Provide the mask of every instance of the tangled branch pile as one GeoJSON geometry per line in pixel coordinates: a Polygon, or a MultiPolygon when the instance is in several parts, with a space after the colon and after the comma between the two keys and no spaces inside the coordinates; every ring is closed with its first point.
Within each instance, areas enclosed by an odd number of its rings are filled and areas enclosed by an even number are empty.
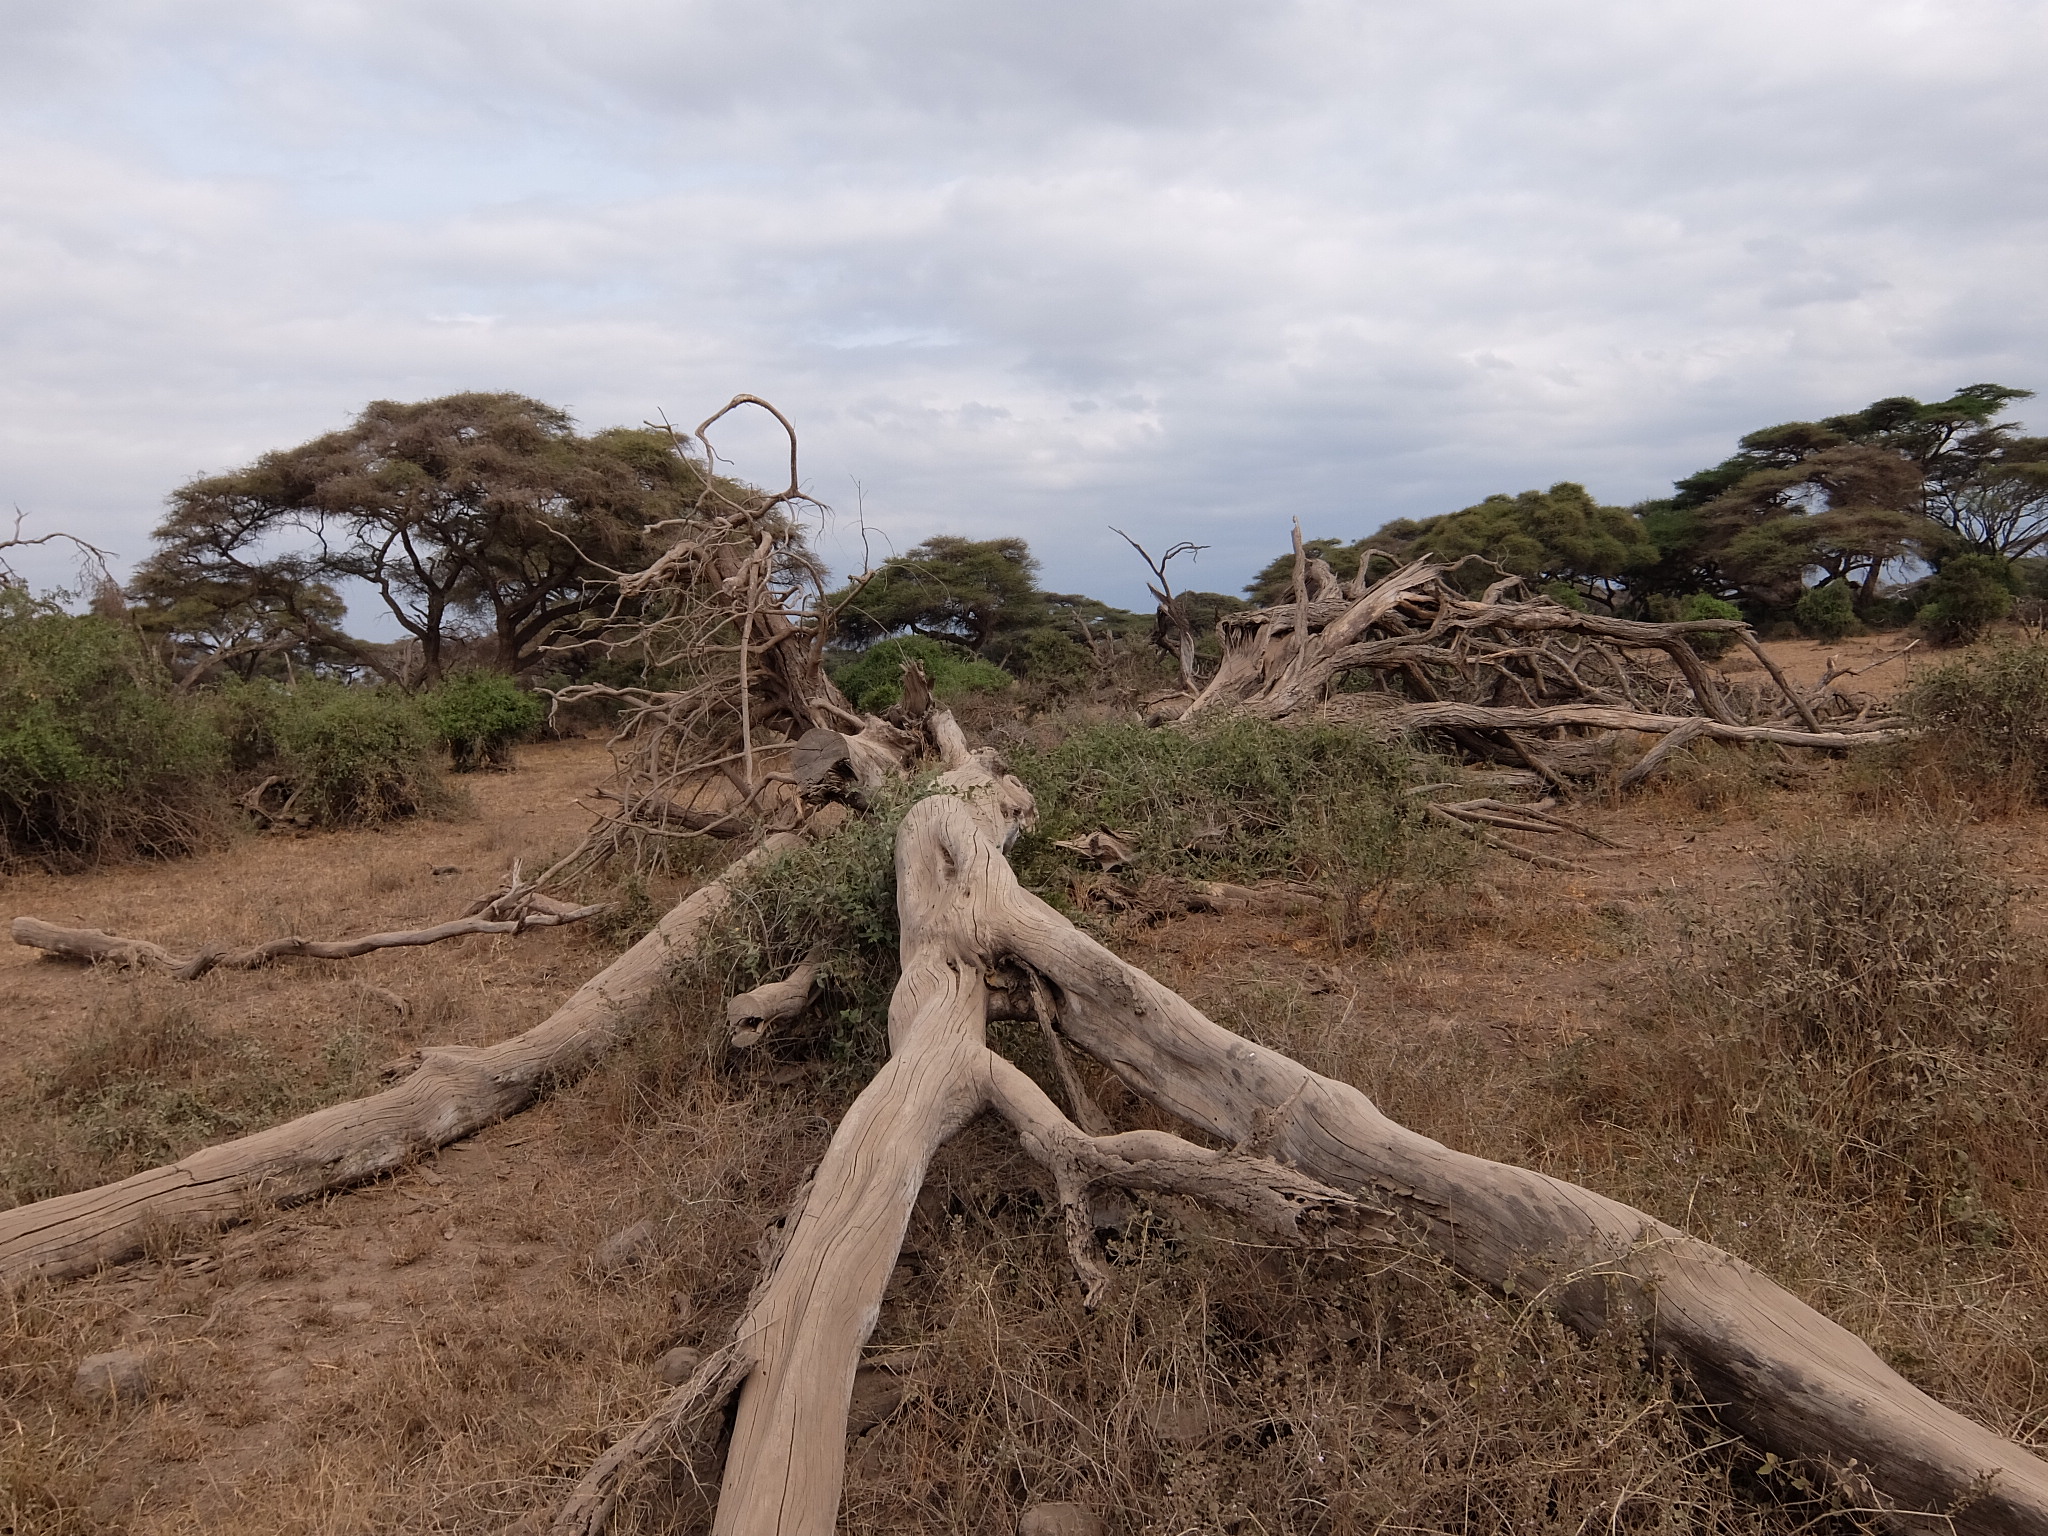
{"type": "Polygon", "coordinates": [[[1557,788],[1616,768],[1632,733],[1661,738],[1619,776],[1625,785],[1646,776],[1675,749],[1700,737],[1829,749],[1893,739],[1904,722],[1872,714],[1826,686],[1809,696],[1792,686],[1740,619],[1649,623],[1587,613],[1529,593],[1520,577],[1503,577],[1474,597],[1453,580],[1463,566],[1425,558],[1408,562],[1374,582],[1369,574],[1385,554],[1368,552],[1357,577],[1345,582],[1303,549],[1297,530],[1293,601],[1221,618],[1222,665],[1182,711],[1182,721],[1229,709],[1272,720],[1314,714],[1439,735],[1475,759],[1531,769],[1557,788]],[[1719,677],[1702,656],[1702,642],[1744,645],[1762,667],[1769,684],[1719,677]]]}
{"type": "MultiPolygon", "coordinates": [[[[583,683],[556,692],[557,708],[589,699],[607,701],[622,711],[611,742],[615,771],[598,795],[609,803],[583,846],[542,880],[619,857],[635,867],[657,862],[681,839],[750,839],[763,827],[785,831],[801,819],[789,749],[811,731],[859,732],[882,724],[853,711],[825,673],[821,658],[835,615],[823,598],[825,573],[807,549],[794,507],[809,500],[798,487],[796,432],[779,410],[754,396],[740,395],[699,426],[694,434],[705,456],[702,494],[690,515],[651,530],[671,542],[642,570],[614,573],[614,603],[573,645],[639,661],[649,683],[583,683]],[[718,478],[707,432],[720,418],[745,403],[770,411],[790,437],[790,481],[780,493],[765,496],[718,478]]],[[[683,452],[691,436],[676,432],[677,452],[683,452]]]]}

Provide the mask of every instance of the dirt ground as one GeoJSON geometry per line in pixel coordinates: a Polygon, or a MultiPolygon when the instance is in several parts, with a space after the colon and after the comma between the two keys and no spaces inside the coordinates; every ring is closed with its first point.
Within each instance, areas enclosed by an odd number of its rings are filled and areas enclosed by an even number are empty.
{"type": "MultiPolygon", "coordinates": [[[[28,1531],[487,1530],[534,1518],[610,1438],[664,1391],[656,1363],[669,1349],[703,1344],[751,1279],[737,1255],[829,1133],[833,1106],[798,1072],[641,1101],[639,1083],[695,1070],[689,1047],[641,1057],[383,1181],[217,1235],[169,1243],[146,1260],[0,1304],[0,1461],[28,1531]],[[76,1400],[71,1375],[86,1355],[134,1349],[148,1360],[149,1396],[114,1408],[76,1400]],[[609,1274],[591,1263],[600,1241],[646,1217],[662,1233],[654,1255],[609,1274]]],[[[1398,1061],[1452,1063],[1537,1054],[1630,1025],[1684,926],[1752,899],[1780,851],[1844,815],[1830,769],[1795,766],[1783,788],[1697,779],[1576,813],[1617,846],[1563,849],[1587,874],[1547,873],[1490,855],[1452,902],[1395,902],[1377,916],[1402,942],[1336,953],[1317,914],[1273,922],[1193,916],[1125,937],[1126,954],[1228,1023],[1371,1087],[1398,1061]]],[[[166,1019],[235,1056],[248,1124],[365,1089],[380,1064],[419,1044],[497,1040],[534,1024],[620,947],[620,936],[589,926],[206,976],[195,984],[84,969],[10,946],[0,952],[0,1103],[35,1103],[95,1037],[166,1019]]],[[[589,820],[578,804],[605,762],[596,742],[527,747],[516,773],[470,777],[473,816],[364,832],[243,838],[228,849],[180,863],[0,879],[0,912],[146,937],[168,946],[416,927],[452,915],[520,860],[530,872],[573,844],[589,820]]],[[[2048,928],[2048,818],[1988,828],[2018,886],[2023,926],[2048,928]]],[[[16,1198],[34,1195],[36,1178],[78,1179],[82,1157],[123,1173],[151,1152],[90,1139],[29,1147],[44,1163],[15,1170],[16,1198]]],[[[1461,1110],[1455,1089],[1439,1094],[1431,1135],[1506,1156],[1482,1093],[1461,1110]]],[[[1854,666],[1897,647],[1883,640],[1772,648],[1796,680],[1817,679],[1831,651],[1854,666]]],[[[854,1460],[850,1510],[893,1474],[880,1453],[854,1460]]],[[[1856,683],[1889,694],[1909,672],[1897,661],[1856,683]]]]}

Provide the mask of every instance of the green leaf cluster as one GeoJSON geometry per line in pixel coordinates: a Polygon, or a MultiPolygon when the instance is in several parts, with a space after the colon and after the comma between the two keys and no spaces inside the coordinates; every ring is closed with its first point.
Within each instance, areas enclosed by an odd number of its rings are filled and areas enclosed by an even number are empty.
{"type": "Polygon", "coordinates": [[[420,697],[420,709],[438,741],[449,750],[455,772],[468,772],[482,766],[509,768],[513,744],[532,737],[546,718],[546,707],[538,697],[520,688],[511,678],[494,672],[471,671],[458,673],[420,697]]]}
{"type": "Polygon", "coordinates": [[[902,668],[907,661],[922,662],[936,698],[944,702],[972,693],[995,693],[1010,685],[1014,678],[1001,668],[964,651],[960,647],[913,635],[881,640],[834,668],[834,680],[850,703],[858,710],[877,713],[900,701],[902,668]]]}
{"type": "Polygon", "coordinates": [[[222,764],[222,743],[204,715],[171,696],[167,679],[131,627],[99,614],[72,615],[14,585],[0,585],[0,863],[26,854],[85,858],[183,853],[208,835],[216,819],[214,801],[222,764]]]}

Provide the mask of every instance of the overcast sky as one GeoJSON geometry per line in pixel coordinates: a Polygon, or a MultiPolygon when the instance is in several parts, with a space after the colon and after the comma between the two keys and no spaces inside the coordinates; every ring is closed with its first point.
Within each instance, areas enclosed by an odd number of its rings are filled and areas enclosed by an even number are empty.
{"type": "MultiPolygon", "coordinates": [[[[1289,520],[1343,536],[1568,477],[1621,504],[1659,494],[1753,427],[1986,380],[2048,390],[2048,7],[2039,0],[1454,0],[1246,5],[1205,0],[829,0],[556,0],[0,1],[0,502],[137,559],[171,486],[342,425],[369,400],[508,388],[568,407],[587,429],[666,415],[691,424],[738,390],[772,397],[800,424],[807,487],[837,508],[841,563],[859,515],[896,549],[934,532],[1027,535],[1055,588],[1138,602],[1140,570],[1106,529],[1207,542],[1196,582],[1231,591],[1286,543],[1289,520]]],[[[737,427],[721,444],[754,479],[776,476],[767,436],[737,427]]],[[[56,558],[22,563],[44,581],[68,573],[56,558]]]]}

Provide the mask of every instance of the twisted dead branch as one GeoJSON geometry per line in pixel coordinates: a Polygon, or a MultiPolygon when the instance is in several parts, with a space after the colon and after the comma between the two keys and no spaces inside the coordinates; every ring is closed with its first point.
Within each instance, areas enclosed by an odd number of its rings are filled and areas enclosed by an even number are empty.
{"type": "Polygon", "coordinates": [[[10,927],[14,942],[66,959],[133,969],[155,968],[182,980],[193,980],[215,969],[256,969],[282,959],[346,960],[390,948],[419,947],[473,935],[515,936],[528,930],[577,923],[610,909],[608,903],[572,905],[547,896],[520,880],[516,865],[505,888],[479,899],[463,916],[425,929],[376,933],[342,940],[315,940],[289,935],[237,949],[210,944],[187,956],[176,955],[150,940],[117,936],[95,929],[68,929],[28,916],[15,917],[10,927]]]}
{"type": "MultiPolygon", "coordinates": [[[[1606,771],[1627,736],[1672,734],[1836,751],[1896,737],[1904,722],[1867,716],[1824,688],[1810,699],[1794,687],[1740,619],[1650,623],[1581,612],[1541,596],[1526,596],[1520,578],[1502,577],[1474,598],[1453,581],[1460,567],[1426,558],[1409,562],[1373,582],[1370,551],[1357,577],[1343,583],[1301,547],[1298,528],[1294,601],[1221,618],[1222,664],[1179,716],[1184,724],[1217,712],[1238,711],[1266,719],[1339,718],[1436,736],[1472,758],[1529,768],[1557,790],[1606,771]],[[1772,683],[1771,691],[1737,688],[1715,674],[1692,643],[1701,636],[1726,636],[1753,653],[1772,683]]],[[[1622,777],[1635,783],[1665,761],[1673,749],[1655,748],[1622,777]]]]}

